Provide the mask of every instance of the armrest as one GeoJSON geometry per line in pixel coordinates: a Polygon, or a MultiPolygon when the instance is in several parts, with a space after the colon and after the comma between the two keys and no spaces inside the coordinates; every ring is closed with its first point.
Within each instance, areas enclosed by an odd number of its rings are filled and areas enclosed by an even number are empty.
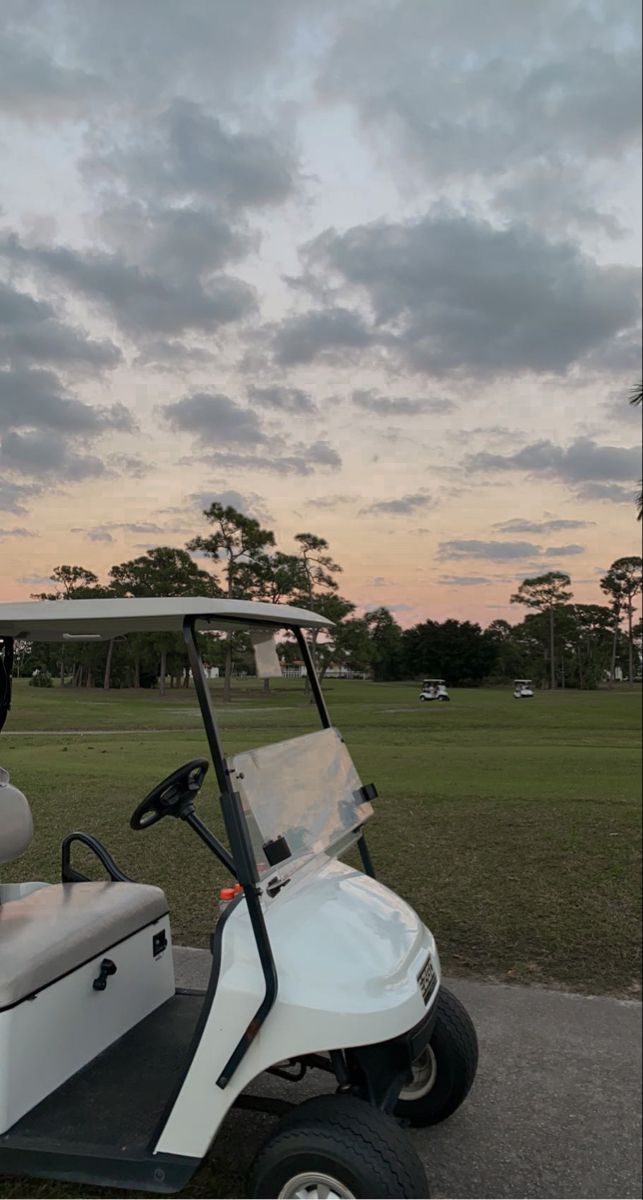
{"type": "Polygon", "coordinates": [[[73,842],[79,842],[89,847],[100,861],[112,881],[131,882],[130,878],[119,868],[107,850],[98,839],[81,831],[74,831],[64,838],[61,849],[61,879],[63,883],[72,882],[89,881],[88,877],[71,866],[71,847],[73,842]]]}

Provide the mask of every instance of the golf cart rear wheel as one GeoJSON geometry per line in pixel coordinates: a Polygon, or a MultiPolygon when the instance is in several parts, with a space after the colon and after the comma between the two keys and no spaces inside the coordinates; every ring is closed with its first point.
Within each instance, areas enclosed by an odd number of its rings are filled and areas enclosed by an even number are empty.
{"type": "Polygon", "coordinates": [[[395,1109],[396,1115],[419,1127],[429,1126],[445,1120],[463,1103],[473,1083],[478,1063],[478,1044],[474,1026],[465,1008],[453,993],[441,987],[437,1000],[437,1016],[430,1043],[413,1065],[413,1077],[401,1094],[395,1109]]]}
{"type": "Polygon", "coordinates": [[[286,1115],[260,1150],[251,1170],[248,1197],[256,1198],[347,1200],[362,1198],[421,1198],[430,1196],[424,1169],[408,1137],[392,1119],[357,1097],[346,1095],[327,1095],[305,1102],[286,1115]]]}

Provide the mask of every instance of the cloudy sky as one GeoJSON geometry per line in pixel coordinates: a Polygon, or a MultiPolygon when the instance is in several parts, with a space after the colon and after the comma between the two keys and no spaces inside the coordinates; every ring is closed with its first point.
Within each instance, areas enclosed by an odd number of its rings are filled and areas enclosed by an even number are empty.
{"type": "Polygon", "coordinates": [[[326,536],[344,569],[343,592],[363,607],[388,604],[406,625],[426,616],[516,617],[506,602],[518,579],[553,567],[571,573],[578,599],[599,600],[597,577],[616,556],[638,551],[632,498],[640,472],[640,417],[625,400],[640,371],[639,3],[626,0],[303,0],[2,0],[0,47],[0,599],[27,597],[56,562],[77,562],[101,571],[158,543],[181,545],[201,529],[200,508],[212,497],[227,499],[273,527],[284,550],[302,528],[326,536]]]}

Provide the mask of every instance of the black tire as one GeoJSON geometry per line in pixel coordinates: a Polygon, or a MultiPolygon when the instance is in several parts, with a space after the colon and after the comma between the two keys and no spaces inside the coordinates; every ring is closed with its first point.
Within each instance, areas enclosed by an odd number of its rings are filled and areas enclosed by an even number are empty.
{"type": "Polygon", "coordinates": [[[434,1057],[435,1076],[430,1090],[416,1098],[400,1099],[395,1110],[396,1115],[419,1127],[429,1126],[445,1120],[457,1110],[466,1098],[474,1081],[478,1063],[478,1045],[475,1027],[462,1003],[448,989],[441,987],[437,1001],[437,1018],[430,1044],[430,1049],[434,1057]]]}
{"type": "Polygon", "coordinates": [[[247,1195],[253,1199],[277,1197],[298,1174],[318,1172],[337,1181],[356,1198],[426,1198],[430,1195],[424,1169],[407,1135],[392,1118],[375,1109],[359,1098],[348,1095],[326,1095],[306,1101],[284,1117],[259,1151],[250,1173],[247,1195]]]}

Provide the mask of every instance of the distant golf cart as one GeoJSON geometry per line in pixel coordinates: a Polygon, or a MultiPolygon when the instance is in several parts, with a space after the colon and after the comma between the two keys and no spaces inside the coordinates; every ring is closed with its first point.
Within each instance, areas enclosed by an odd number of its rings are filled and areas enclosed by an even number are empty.
{"type": "Polygon", "coordinates": [[[425,679],[423,682],[420,697],[420,701],[425,702],[433,701],[450,702],[450,697],[444,679],[425,679]]]}
{"type": "MultiPolygon", "coordinates": [[[[373,784],[362,785],[340,732],[331,725],[305,631],[329,626],[323,617],[294,607],[230,600],[173,598],[64,601],[0,605],[0,730],[10,709],[14,641],[97,642],[137,633],[183,633],[230,847],[225,848],[194,807],[211,762],[194,757],[154,787],[130,815],[131,828],[154,839],[153,827],[166,817],[179,818],[176,837],[186,836],[185,824],[230,873],[234,884],[219,920],[205,854],[182,883],[187,897],[196,879],[213,893],[212,922],[202,931],[211,948],[211,975],[206,991],[183,990],[175,985],[168,903],[162,889],[129,880],[95,836],[77,831],[63,837],[61,881],[0,884],[0,1174],[52,1178],[108,1187],[169,1193],[184,1188],[209,1151],[225,1116],[235,1104],[281,1115],[252,1165],[247,1196],[284,1198],[427,1197],[429,1193],[422,1165],[398,1119],[424,1127],[446,1119],[462,1104],[474,1080],[477,1062],[476,1032],[461,1002],[441,985],[439,959],[433,935],[407,903],[376,880],[364,833],[377,792],[373,784]],[[201,654],[209,632],[249,631],[260,676],[280,673],[274,635],[285,628],[298,643],[322,729],[227,757],[223,750],[201,654]],[[264,1071],[297,1084],[311,1067],[335,1077],[337,1091],[295,1105],[245,1091],[264,1071]],[[71,863],[77,843],[94,853],[108,879],[94,883],[71,863]],[[356,845],[363,871],[339,861],[356,845]]],[[[33,838],[32,818],[27,799],[5,772],[0,773],[0,864],[21,857],[33,838]]],[[[104,803],[124,808],[123,796],[105,788],[104,803]]],[[[64,801],[53,779],[47,801],[54,809],[64,801]]],[[[159,839],[157,854],[169,854],[169,843],[159,839]]]]}
{"type": "Polygon", "coordinates": [[[515,699],[533,698],[534,694],[532,684],[532,680],[528,679],[517,679],[514,683],[514,689],[513,694],[515,699]]]}

